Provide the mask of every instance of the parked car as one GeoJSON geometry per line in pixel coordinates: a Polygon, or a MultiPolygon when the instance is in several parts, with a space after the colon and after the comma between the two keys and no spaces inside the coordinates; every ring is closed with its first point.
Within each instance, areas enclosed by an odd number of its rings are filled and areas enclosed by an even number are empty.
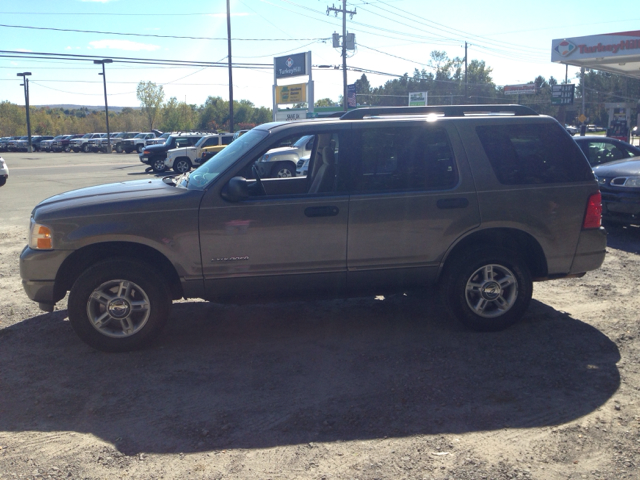
{"type": "Polygon", "coordinates": [[[265,153],[256,163],[259,175],[266,178],[278,178],[295,176],[296,172],[297,164],[300,158],[309,154],[313,148],[314,135],[305,135],[300,138],[290,146],[279,147],[265,153]]]}
{"type": "Polygon", "coordinates": [[[82,137],[82,134],[72,134],[70,135],[64,135],[60,140],[55,140],[52,144],[52,150],[55,152],[60,152],[64,151],[66,152],[70,152],[70,144],[71,140],[82,137]]]}
{"type": "Polygon", "coordinates": [[[9,174],[9,170],[5,160],[1,157],[0,158],[0,186],[4,186],[6,183],[8,179],[9,174]]]}
{"type": "Polygon", "coordinates": [[[154,172],[158,173],[166,170],[165,161],[168,151],[177,148],[193,146],[205,135],[203,134],[183,134],[179,135],[170,135],[163,144],[146,146],[139,156],[140,161],[150,166],[154,172]]]}
{"type": "Polygon", "coordinates": [[[146,142],[146,146],[152,145],[163,144],[170,135],[175,134],[173,135],[180,133],[178,132],[166,132],[161,135],[155,138],[149,139],[146,142]]]}
{"type": "Polygon", "coordinates": [[[301,158],[300,159],[297,163],[296,168],[296,175],[301,176],[305,176],[308,174],[308,170],[310,158],[310,156],[306,156],[301,158]]]}
{"type": "Polygon", "coordinates": [[[44,140],[40,142],[40,150],[44,152],[52,152],[53,150],[53,143],[56,142],[64,137],[64,135],[58,135],[53,138],[48,140],[44,140]]]}
{"type": "Polygon", "coordinates": [[[640,148],[633,146],[626,142],[612,138],[594,135],[574,137],[575,140],[585,154],[592,167],[618,160],[628,159],[640,156],[640,148]]]}
{"type": "Polygon", "coordinates": [[[596,176],[602,196],[602,210],[603,220],[613,223],[624,224],[640,225],[640,158],[635,158],[610,162],[596,166],[593,170],[596,176]]]}
{"type": "Polygon", "coordinates": [[[200,138],[194,146],[183,146],[167,151],[167,156],[164,162],[167,169],[171,168],[178,173],[184,173],[188,171],[193,167],[199,165],[203,159],[203,152],[206,148],[210,154],[218,152],[232,141],[234,134],[222,134],[206,135],[200,138]]]}
{"type": "Polygon", "coordinates": [[[148,344],[165,326],[174,299],[193,298],[238,303],[387,294],[439,286],[447,311],[469,328],[482,331],[503,329],[517,322],[529,308],[534,281],[580,276],[599,267],[605,258],[606,234],[601,226],[600,192],[592,171],[579,147],[556,120],[517,105],[357,108],[338,118],[267,123],[250,130],[197,169],[179,176],[95,186],[57,195],[38,204],[32,212],[28,243],[21,254],[20,269],[25,292],[47,312],[68,293],[68,319],[75,332],[94,349],[122,352],[148,344]],[[307,177],[259,178],[255,164],[265,153],[310,134],[314,139],[307,177]]]}
{"type": "Polygon", "coordinates": [[[134,151],[140,153],[143,151],[147,141],[156,138],[160,135],[153,132],[144,132],[136,135],[132,138],[127,139],[123,139],[121,143],[122,149],[125,153],[130,153],[134,151]]]}
{"type": "Polygon", "coordinates": [[[102,132],[99,136],[89,139],[88,144],[89,151],[93,153],[96,153],[102,150],[102,142],[103,140],[107,141],[107,134],[102,132]]]}
{"type": "Polygon", "coordinates": [[[12,152],[18,151],[18,143],[21,141],[28,141],[29,136],[22,136],[18,137],[15,137],[11,140],[8,141],[7,146],[7,151],[12,152]]]}
{"type": "MultiPolygon", "coordinates": [[[[111,145],[112,151],[116,151],[118,153],[123,153],[122,141],[126,139],[130,139],[135,137],[140,132],[119,132],[111,137],[111,145]]],[[[108,143],[106,137],[102,141],[102,149],[106,152],[107,147],[108,143]]]]}
{"type": "Polygon", "coordinates": [[[90,140],[100,138],[106,134],[102,133],[87,133],[87,134],[70,140],[69,145],[69,149],[77,153],[81,151],[87,153],[91,151],[91,147],[89,143],[90,140]]]}
{"type": "Polygon", "coordinates": [[[565,128],[572,136],[577,134],[579,131],[579,129],[577,127],[569,125],[565,125],[565,128]]]}
{"type": "Polygon", "coordinates": [[[0,151],[8,151],[8,144],[12,141],[17,140],[21,137],[17,136],[11,136],[7,137],[4,137],[0,139],[0,151]]]}

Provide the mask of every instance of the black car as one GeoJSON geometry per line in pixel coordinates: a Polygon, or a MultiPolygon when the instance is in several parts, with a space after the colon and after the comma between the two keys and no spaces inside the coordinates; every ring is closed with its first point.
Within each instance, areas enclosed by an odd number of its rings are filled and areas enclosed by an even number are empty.
{"type": "Polygon", "coordinates": [[[640,225],[640,158],[636,160],[622,160],[595,167],[593,171],[597,178],[602,197],[602,212],[603,220],[618,223],[640,225]]]}
{"type": "Polygon", "coordinates": [[[592,167],[618,160],[623,160],[636,157],[640,157],[640,149],[623,141],[607,137],[594,135],[573,137],[583,151],[592,167]]]}
{"type": "Polygon", "coordinates": [[[193,146],[206,134],[182,134],[180,135],[172,135],[168,137],[165,143],[157,145],[150,145],[146,146],[139,156],[141,162],[149,165],[155,173],[163,172],[166,168],[164,161],[167,156],[167,151],[176,148],[193,146]]]}

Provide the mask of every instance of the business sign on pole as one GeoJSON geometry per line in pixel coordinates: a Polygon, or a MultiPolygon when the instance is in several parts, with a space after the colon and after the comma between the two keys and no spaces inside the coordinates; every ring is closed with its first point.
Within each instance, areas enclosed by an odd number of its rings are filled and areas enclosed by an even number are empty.
{"type": "Polygon", "coordinates": [[[427,98],[428,92],[410,92],[409,95],[409,106],[426,106],[427,104],[427,98]]]}
{"type": "Polygon", "coordinates": [[[276,100],[277,104],[304,103],[307,101],[306,92],[306,82],[301,84],[279,86],[276,87],[276,100]]]}
{"type": "Polygon", "coordinates": [[[573,105],[574,101],[575,85],[573,84],[563,84],[561,85],[553,85],[551,88],[551,105],[573,105]]]}
{"type": "Polygon", "coordinates": [[[537,88],[536,90],[536,85],[532,83],[532,84],[508,85],[504,85],[504,94],[507,95],[532,94],[536,94],[537,88]]]}
{"type": "Polygon", "coordinates": [[[354,84],[350,84],[352,85],[347,85],[347,104],[348,108],[356,108],[357,106],[356,93],[356,85],[354,84]]]}
{"type": "Polygon", "coordinates": [[[306,53],[301,53],[280,57],[275,57],[274,60],[275,78],[286,78],[298,76],[307,75],[306,60],[306,53]]]}

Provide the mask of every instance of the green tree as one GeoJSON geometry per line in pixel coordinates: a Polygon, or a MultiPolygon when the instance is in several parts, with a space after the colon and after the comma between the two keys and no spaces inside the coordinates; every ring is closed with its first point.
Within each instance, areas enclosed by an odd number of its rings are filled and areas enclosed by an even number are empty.
{"type": "Polygon", "coordinates": [[[141,81],[137,87],[137,97],[141,104],[142,110],[147,119],[149,130],[153,129],[155,123],[161,112],[161,108],[164,98],[164,91],[162,85],[158,86],[152,81],[147,82],[141,81]]]}

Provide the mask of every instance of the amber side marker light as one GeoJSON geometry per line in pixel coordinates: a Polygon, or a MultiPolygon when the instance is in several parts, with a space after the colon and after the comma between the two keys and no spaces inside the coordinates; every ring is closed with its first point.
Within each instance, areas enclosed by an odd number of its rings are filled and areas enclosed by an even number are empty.
{"type": "Polygon", "coordinates": [[[48,227],[41,225],[37,224],[33,224],[31,233],[30,244],[29,246],[33,249],[44,250],[53,249],[51,231],[48,227]]]}

